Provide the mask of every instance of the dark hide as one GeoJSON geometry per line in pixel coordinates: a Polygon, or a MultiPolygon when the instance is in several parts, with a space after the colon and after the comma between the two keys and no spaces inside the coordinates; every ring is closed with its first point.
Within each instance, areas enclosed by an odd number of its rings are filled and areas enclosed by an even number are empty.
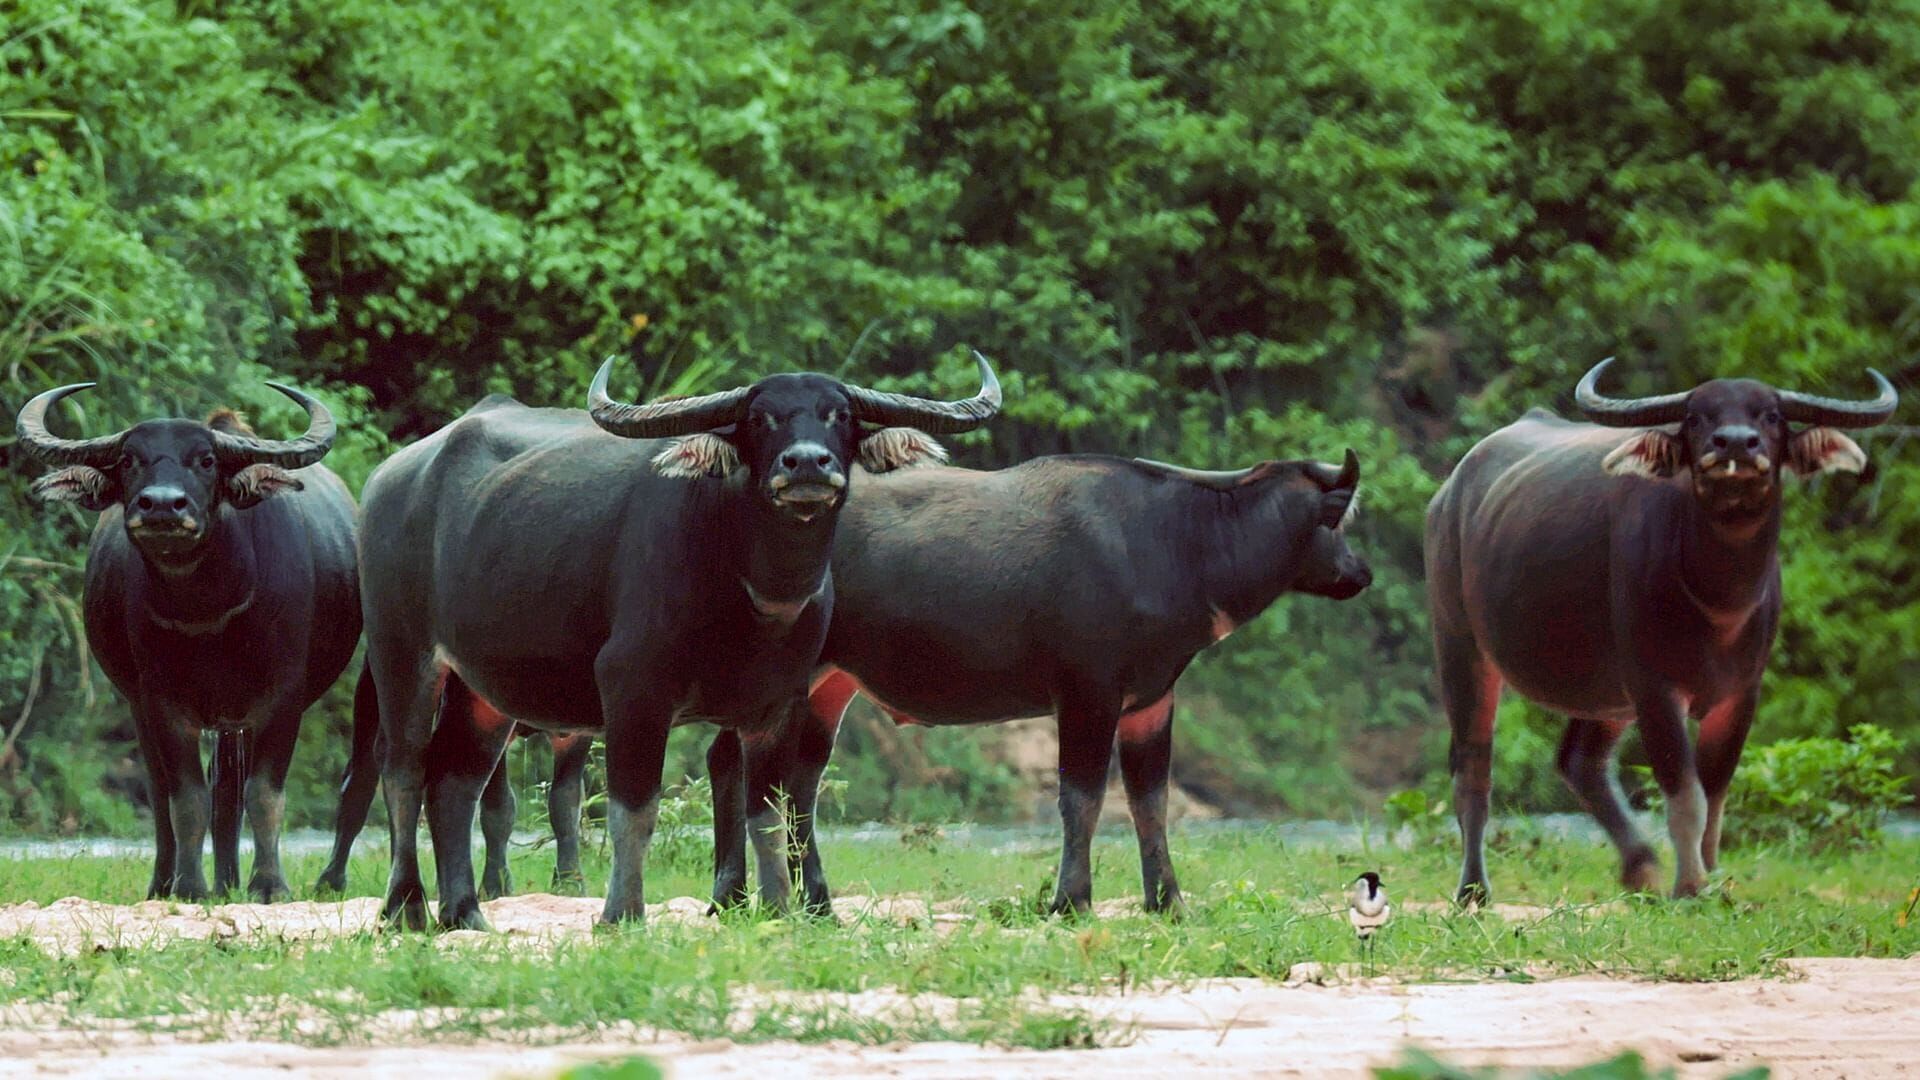
{"type": "MultiPolygon", "coordinates": [[[[813,797],[846,703],[859,689],[897,717],[934,725],[982,724],[1051,713],[1059,720],[1064,844],[1053,908],[1085,912],[1091,901],[1089,848],[1117,736],[1122,772],[1140,844],[1147,905],[1152,910],[1177,909],[1182,902],[1166,849],[1165,816],[1174,684],[1194,656],[1292,590],[1345,599],[1367,587],[1372,575],[1341,534],[1352,508],[1359,470],[1302,462],[1273,462],[1232,473],[1208,473],[1102,456],[1060,456],[997,472],[924,467],[866,479],[843,513],[832,565],[837,605],[809,703],[796,707],[786,784],[800,828],[792,866],[754,829],[761,877],[799,872],[809,909],[826,911],[829,896],[811,837],[813,797]]],[[[716,905],[743,898],[745,862],[737,799],[740,754],[723,731],[709,755],[716,803],[716,905]]]]}
{"type": "Polygon", "coordinates": [[[339,479],[319,464],[297,469],[217,459],[212,432],[251,434],[237,415],[223,410],[205,424],[184,420],[151,420],[125,431],[117,460],[66,466],[40,479],[34,489],[43,497],[101,511],[88,552],[84,604],[87,638],[102,667],[131,706],[153,793],[157,853],[148,895],[198,900],[209,895],[201,857],[210,822],[214,836],[216,894],[238,887],[238,834],[243,808],[253,830],[256,856],[247,891],[260,902],[288,896],[277,858],[285,782],[302,715],[344,669],[361,632],[352,499],[339,479]],[[219,732],[211,778],[203,773],[199,742],[202,730],[219,732]]]}
{"type": "Polygon", "coordinates": [[[1784,474],[1859,469],[1865,459],[1853,442],[1829,427],[1790,431],[1779,392],[1749,379],[1708,382],[1685,396],[1682,423],[1638,430],[1570,422],[1538,409],[1482,441],[1467,454],[1433,500],[1427,515],[1425,557],[1441,697],[1452,724],[1451,768],[1465,854],[1459,892],[1462,903],[1484,901],[1489,893],[1481,846],[1488,810],[1494,717],[1503,684],[1571,718],[1557,758],[1564,778],[1613,839],[1623,859],[1623,880],[1633,889],[1651,888],[1658,868],[1654,852],[1635,827],[1610,771],[1615,742],[1635,722],[1668,805],[1668,827],[1677,851],[1675,895],[1697,893],[1717,859],[1721,807],[1752,718],[1782,604],[1776,547],[1784,474]],[[1697,744],[1687,738],[1689,717],[1701,721],[1697,744]]]}
{"type": "MultiPolygon", "coordinates": [[[[778,754],[785,715],[816,663],[835,596],[828,565],[849,472],[867,432],[856,418],[858,391],[819,375],[784,375],[685,404],[710,417],[738,408],[720,427],[672,439],[618,437],[575,410],[532,409],[498,397],[391,458],[367,482],[363,520],[367,633],[385,748],[382,776],[393,832],[393,861],[384,917],[418,927],[427,915],[414,838],[423,797],[435,848],[442,926],[483,928],[470,854],[470,822],[517,720],[542,731],[605,738],[614,869],[602,918],[608,923],[643,917],[643,861],[656,817],[666,739],[673,725],[703,719],[740,731],[749,757],[778,754]]],[[[642,423],[661,407],[606,405],[602,424],[642,423]]],[[[496,792],[485,824],[490,837],[512,818],[496,792]]],[[[768,779],[748,797],[766,803],[773,777],[768,779]]]]}

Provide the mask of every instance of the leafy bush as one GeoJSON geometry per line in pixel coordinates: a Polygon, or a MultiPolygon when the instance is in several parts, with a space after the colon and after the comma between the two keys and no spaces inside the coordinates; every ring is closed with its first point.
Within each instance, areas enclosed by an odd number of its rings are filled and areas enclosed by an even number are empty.
{"type": "MultiPolygon", "coordinates": [[[[1292,597],[1195,663],[1176,728],[1179,779],[1236,810],[1336,813],[1444,771],[1445,727],[1434,704],[1419,551],[1423,509],[1439,479],[1475,439],[1534,405],[1560,405],[1589,361],[1623,350],[1646,391],[1742,373],[1817,392],[1856,393],[1870,364],[1911,387],[1920,376],[1920,229],[1920,23],[1913,0],[1686,6],[1647,0],[1539,3],[1068,3],[1032,10],[893,0],[582,4],[270,0],[187,6],[155,0],[17,0],[0,38],[0,413],[55,383],[100,379],[56,424],[92,429],[239,402],[273,431],[298,419],[257,387],[271,373],[316,386],[344,421],[330,464],[356,488],[376,461],[495,390],[543,404],[576,404],[599,357],[623,350],[635,360],[621,392],[701,391],[775,370],[815,367],[897,391],[962,392],[969,345],[1002,363],[1006,416],[955,441],[958,461],[989,468],[1056,451],[1110,451],[1214,467],[1359,450],[1366,505],[1353,533],[1377,572],[1373,589],[1344,604],[1292,597]]],[[[1789,493],[1781,552],[1787,601],[1758,734],[1821,738],[1871,720],[1913,731],[1920,623],[1920,440],[1897,424],[1862,436],[1872,468],[1789,493]]],[[[17,828],[124,828],[140,788],[127,715],[85,656],[72,617],[87,518],[25,501],[36,465],[0,446],[0,756],[0,805],[17,828]]],[[[970,731],[843,738],[848,816],[1026,816],[1012,778],[970,731]]],[[[1495,752],[1502,806],[1569,807],[1551,766],[1554,718],[1510,701],[1495,752]]],[[[324,822],[345,750],[349,693],[339,687],[312,711],[288,791],[291,824],[324,822]]],[[[668,779],[698,770],[699,752],[675,750],[668,779]]],[[[1920,740],[1908,740],[1897,770],[1920,767],[1920,740]]]]}
{"type": "Polygon", "coordinates": [[[1913,801],[1895,764],[1905,740],[1873,724],[1852,726],[1847,740],[1822,737],[1782,740],[1760,748],[1742,761],[1730,788],[1725,815],[1725,835],[1729,844],[1783,843],[1806,844],[1816,848],[1861,847],[1876,841],[1887,814],[1913,801]]]}

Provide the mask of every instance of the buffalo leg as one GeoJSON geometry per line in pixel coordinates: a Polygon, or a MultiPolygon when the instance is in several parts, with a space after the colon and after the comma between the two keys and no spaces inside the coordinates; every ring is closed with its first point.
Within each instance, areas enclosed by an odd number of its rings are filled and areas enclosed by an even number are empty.
{"type": "Polygon", "coordinates": [[[254,841],[254,859],[248,887],[249,894],[255,902],[272,903],[290,898],[279,859],[279,844],[285,809],[285,784],[296,744],[302,716],[299,710],[290,710],[275,717],[259,735],[252,749],[252,761],[245,788],[247,814],[254,841]]]}
{"type": "Polygon", "coordinates": [[[714,859],[715,864],[711,914],[743,905],[747,900],[745,850],[746,846],[745,787],[741,739],[733,729],[720,729],[709,748],[707,758],[713,806],[714,859]]]}
{"type": "Polygon", "coordinates": [[[152,740],[165,761],[165,773],[170,784],[165,801],[175,845],[171,895],[183,900],[204,901],[209,896],[202,862],[210,816],[209,792],[200,757],[200,743],[196,733],[181,731],[154,718],[141,717],[139,722],[156,724],[152,740]]]}
{"type": "Polygon", "coordinates": [[[1063,695],[1058,710],[1060,788],[1058,802],[1063,824],[1062,854],[1050,913],[1082,915],[1091,909],[1092,888],[1090,850],[1104,796],[1119,718],[1119,702],[1108,695],[1082,692],[1063,695]]]}
{"type": "Polygon", "coordinates": [[[371,665],[366,663],[359,677],[354,697],[350,755],[346,774],[342,781],[334,825],[334,844],[329,862],[318,878],[316,892],[344,893],[348,863],[353,843],[364,826],[379,779],[379,769],[376,750],[379,733],[379,712],[371,665]]]}
{"type": "Polygon", "coordinates": [[[1666,799],[1668,831],[1674,845],[1676,862],[1673,896],[1695,896],[1707,881],[1702,855],[1708,802],[1697,769],[1683,713],[1671,697],[1663,692],[1638,702],[1641,738],[1656,779],[1666,799]]]}
{"type": "Polygon", "coordinates": [[[1167,836],[1166,805],[1171,762],[1173,697],[1170,693],[1162,699],[1122,717],[1118,726],[1119,754],[1122,777],[1136,833],[1141,860],[1145,905],[1148,911],[1178,914],[1185,908],[1171,863],[1167,836]]]}
{"type": "Polygon", "coordinates": [[[1658,857],[1641,833],[1627,809],[1614,770],[1614,750],[1627,725],[1624,721],[1606,722],[1573,718],[1569,722],[1557,753],[1556,766],[1564,780],[1582,804],[1608,834],[1622,859],[1622,883],[1634,892],[1652,889],[1658,868],[1658,857]]]}
{"type": "Polygon", "coordinates": [[[512,882],[508,859],[511,834],[517,808],[516,801],[512,788],[508,761],[503,755],[482,789],[480,808],[481,827],[485,846],[484,863],[480,881],[480,896],[484,899],[493,899],[512,894],[512,882]]]}
{"type": "MultiPolygon", "coordinates": [[[[426,896],[418,861],[418,832],[425,782],[424,755],[433,730],[434,712],[439,694],[436,680],[428,674],[424,656],[399,663],[385,662],[376,666],[381,728],[386,749],[382,764],[380,785],[387,801],[390,836],[390,872],[382,910],[382,921],[409,929],[424,929],[427,917],[426,896]]],[[[380,647],[370,638],[369,649],[371,654],[380,647]]]]}
{"type": "Polygon", "coordinates": [[[584,794],[585,768],[591,748],[591,736],[583,732],[570,735],[549,735],[549,741],[553,754],[553,771],[548,793],[549,820],[556,840],[556,864],[552,882],[553,892],[564,895],[584,895],[586,887],[580,861],[580,813],[584,794]]]}
{"type": "Polygon", "coordinates": [[[1757,690],[1709,711],[1700,725],[1697,754],[1699,774],[1706,799],[1706,817],[1702,842],[1702,858],[1705,869],[1710,872],[1717,868],[1722,826],[1722,812],[1729,787],[1753,720],[1757,704],[1757,690]]]}
{"type": "Polygon", "coordinates": [[[479,699],[456,674],[449,671],[443,679],[440,716],[426,750],[426,812],[434,849],[439,895],[438,924],[445,929],[489,930],[480,905],[471,859],[471,828],[480,795],[497,768],[513,729],[513,722],[479,699]]]}
{"type": "Polygon", "coordinates": [[[227,895],[239,886],[239,836],[244,805],[244,791],[248,773],[248,738],[245,732],[221,732],[216,739],[210,781],[212,792],[211,834],[214,859],[214,895],[227,895]]]}
{"type": "Polygon", "coordinates": [[[608,830],[613,852],[613,863],[601,922],[608,926],[644,920],[644,860],[657,822],[666,749],[672,721],[673,703],[682,699],[684,688],[672,674],[635,668],[627,663],[628,643],[617,633],[595,660],[595,678],[601,690],[608,796],[608,830]]]}
{"type": "Polygon", "coordinates": [[[149,801],[155,828],[155,861],[147,895],[147,899],[164,899],[172,896],[176,862],[175,837],[171,820],[169,795],[173,788],[169,757],[162,744],[161,733],[143,712],[136,716],[136,735],[149,780],[149,801]]]}
{"type": "Polygon", "coordinates": [[[808,701],[803,699],[795,701],[792,726],[787,729],[785,750],[789,757],[785,787],[791,801],[794,834],[790,855],[801,882],[804,910],[812,916],[832,918],[831,895],[822,864],[816,837],[816,817],[818,793],[822,777],[829,763],[837,730],[837,716],[827,723],[813,712],[808,701]]]}
{"type": "Polygon", "coordinates": [[[1470,639],[1435,632],[1441,698],[1451,726],[1450,764],[1456,815],[1462,838],[1463,860],[1456,901],[1463,905],[1483,904],[1491,897],[1484,859],[1484,835],[1490,811],[1492,741],[1502,680],[1470,639]]]}
{"type": "Polygon", "coordinates": [[[745,774],[744,804],[748,811],[747,827],[755,854],[759,888],[763,908],[774,914],[784,914],[789,906],[792,889],[790,871],[792,803],[782,799],[782,784],[786,771],[782,756],[786,749],[781,736],[784,725],[776,725],[771,731],[755,736],[741,736],[745,774]]]}

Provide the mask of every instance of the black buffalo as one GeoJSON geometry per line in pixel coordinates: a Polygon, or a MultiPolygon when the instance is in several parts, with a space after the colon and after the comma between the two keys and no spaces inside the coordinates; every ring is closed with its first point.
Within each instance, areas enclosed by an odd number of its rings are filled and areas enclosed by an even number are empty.
{"type": "Polygon", "coordinates": [[[1875,371],[1878,398],[1859,403],[1812,397],[1744,379],[1709,381],[1688,392],[1636,400],[1611,400],[1596,391],[1604,360],[1577,386],[1576,403],[1593,424],[1572,423],[1537,408],[1469,451],[1431,502],[1426,524],[1425,560],[1441,695],[1452,726],[1451,771],[1465,851],[1458,899],[1475,903],[1489,895],[1481,844],[1488,813],[1491,741],[1502,684],[1571,717],[1557,755],[1560,773],[1618,846],[1628,887],[1651,888],[1658,859],[1630,819],[1610,770],[1614,746],[1626,727],[1637,721],[1657,781],[1668,802],[1667,823],[1676,851],[1675,896],[1697,893],[1716,861],[1724,799],[1754,713],[1782,602],[1777,554],[1783,477],[1862,469],[1865,454],[1836,428],[1873,426],[1887,420],[1898,403],[1893,387],[1875,371]],[[1700,720],[1697,746],[1688,743],[1687,718],[1700,720]]]}
{"type": "Polygon", "coordinates": [[[270,384],[307,409],[309,430],[294,441],[259,440],[236,414],[222,409],[205,423],[179,419],[145,421],[117,434],[81,440],[53,437],[45,425],[48,408],[87,383],[50,390],[28,402],[18,416],[19,445],[43,461],[63,467],[34,482],[38,496],[100,512],[87,559],[84,604],[86,637],[110,679],[130,703],[151,785],[157,855],[148,895],[200,899],[208,895],[201,858],[211,812],[217,893],[238,886],[238,834],[242,804],[253,829],[256,854],[248,891],[267,902],[288,896],[278,858],[285,781],[303,713],[344,670],[361,632],[352,499],[338,477],[317,464],[332,444],[336,425],[323,404],[296,389],[270,384]],[[212,805],[197,745],[203,730],[217,731],[212,805]]]}
{"type": "Polygon", "coordinates": [[[705,719],[748,732],[748,757],[777,755],[787,709],[816,662],[834,598],[829,559],[855,459],[880,472],[901,464],[900,441],[863,425],[903,424],[950,432],[977,428],[999,409],[1000,387],[982,358],[982,392],[965,402],[943,403],[866,390],[815,374],[775,375],[746,387],[692,399],[629,406],[607,397],[608,361],[591,384],[589,411],[534,409],[497,397],[381,465],[365,486],[362,536],[366,629],[386,751],[381,774],[392,828],[392,866],[383,915],[416,926],[426,919],[414,837],[423,794],[433,837],[443,926],[484,927],[472,874],[469,831],[474,809],[517,719],[541,730],[602,734],[606,745],[614,865],[603,921],[643,917],[642,863],[655,822],[666,738],[673,724],[705,719]]]}
{"type": "Polygon", "coordinates": [[[1372,572],[1349,547],[1343,529],[1355,505],[1360,463],[1350,450],[1343,466],[1276,460],[1235,472],[1202,472],[1138,460],[1092,455],[1045,457],[1000,472],[918,467],[863,481],[843,515],[832,564],[837,600],[809,702],[797,703],[784,765],[798,833],[787,846],[768,807],[753,798],[768,780],[742,785],[740,743],[722,731],[709,753],[716,814],[716,906],[736,903],[745,895],[743,811],[750,807],[762,891],[799,870],[808,909],[824,911],[829,900],[812,835],[813,799],[845,706],[859,690],[898,718],[933,725],[982,724],[1051,713],[1057,717],[1064,843],[1052,910],[1082,912],[1091,905],[1090,847],[1117,737],[1122,777],[1139,842],[1146,902],[1150,910],[1178,909],[1182,902],[1167,850],[1165,814],[1175,682],[1195,656],[1292,590],[1344,600],[1369,586],[1372,572]]]}

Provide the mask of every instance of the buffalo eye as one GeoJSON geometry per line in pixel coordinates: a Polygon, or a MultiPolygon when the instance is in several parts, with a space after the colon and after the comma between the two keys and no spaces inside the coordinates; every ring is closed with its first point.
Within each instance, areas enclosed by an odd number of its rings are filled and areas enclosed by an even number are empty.
{"type": "Polygon", "coordinates": [[[1768,409],[1763,417],[1763,421],[1769,426],[1778,427],[1782,422],[1783,418],[1781,413],[1776,409],[1768,409]]]}
{"type": "Polygon", "coordinates": [[[1703,423],[1703,418],[1697,414],[1690,414],[1686,417],[1685,426],[1691,429],[1697,429],[1701,427],[1703,423]]]}
{"type": "Polygon", "coordinates": [[[204,452],[198,459],[196,463],[199,468],[203,470],[210,470],[214,468],[216,463],[215,456],[210,452],[204,452]]]}

